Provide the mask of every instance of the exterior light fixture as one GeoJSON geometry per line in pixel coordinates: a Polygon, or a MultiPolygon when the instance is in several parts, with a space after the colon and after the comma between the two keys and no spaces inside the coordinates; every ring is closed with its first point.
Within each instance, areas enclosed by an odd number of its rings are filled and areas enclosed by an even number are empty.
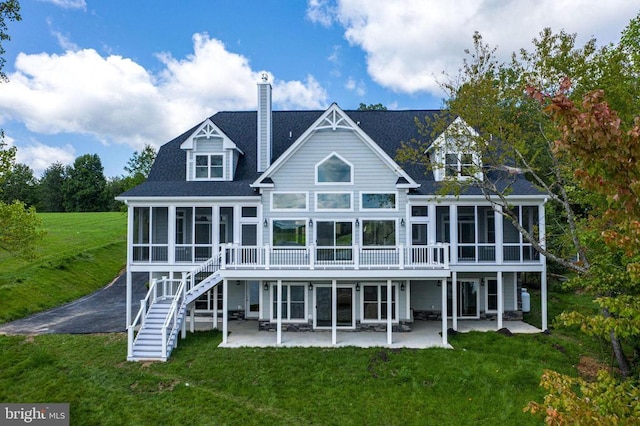
{"type": "Polygon", "coordinates": [[[400,224],[403,228],[405,225],[405,220],[403,217],[400,222],[400,224]]]}
{"type": "Polygon", "coordinates": [[[266,281],[264,284],[264,290],[267,291],[269,290],[269,285],[266,281]]]}
{"type": "Polygon", "coordinates": [[[268,221],[265,217],[264,221],[263,225],[265,226],[263,227],[268,227],[268,221]]]}
{"type": "Polygon", "coordinates": [[[360,284],[358,283],[356,283],[355,291],[356,289],[356,291],[360,291],[360,284]]]}
{"type": "Polygon", "coordinates": [[[313,227],[313,220],[311,219],[309,219],[309,227],[313,227]]]}
{"type": "Polygon", "coordinates": [[[359,219],[356,218],[355,222],[355,226],[358,227],[359,227],[360,224],[359,219]]]}
{"type": "Polygon", "coordinates": [[[240,280],[236,280],[236,285],[239,286],[240,284],[240,280]]]}
{"type": "Polygon", "coordinates": [[[313,289],[313,284],[311,283],[309,283],[309,290],[312,291],[313,289]]]}
{"type": "Polygon", "coordinates": [[[405,291],[405,283],[403,283],[405,282],[401,283],[400,288],[401,291],[405,291]]]}

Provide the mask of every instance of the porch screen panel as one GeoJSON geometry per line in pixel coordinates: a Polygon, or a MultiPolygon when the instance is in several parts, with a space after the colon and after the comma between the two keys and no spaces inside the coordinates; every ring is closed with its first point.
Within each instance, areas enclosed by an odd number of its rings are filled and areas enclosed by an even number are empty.
{"type": "Polygon", "coordinates": [[[193,241],[193,207],[178,207],[176,210],[175,237],[175,258],[177,262],[188,262],[192,261],[193,255],[193,249],[192,245],[193,241]]]}
{"type": "MultiPolygon", "coordinates": [[[[503,219],[503,231],[504,249],[503,249],[505,261],[521,261],[520,250],[520,234],[516,227],[512,223],[511,219],[505,216],[503,219]]],[[[517,206],[513,208],[513,210],[517,217],[518,222],[519,220],[519,206],[517,206]]]]}
{"type": "Polygon", "coordinates": [[[197,207],[195,210],[195,257],[197,261],[206,260],[212,257],[212,209],[207,207],[197,207]]]}
{"type": "Polygon", "coordinates": [[[134,207],[133,240],[133,255],[134,261],[148,261],[150,253],[149,250],[150,237],[149,233],[150,219],[150,209],[147,207],[134,207]]]}
{"type": "Polygon", "coordinates": [[[478,206],[477,211],[478,221],[477,219],[478,237],[478,261],[495,261],[495,214],[493,208],[489,206],[478,206]]]}
{"type": "Polygon", "coordinates": [[[153,225],[152,234],[152,261],[168,261],[168,207],[154,207],[152,210],[152,221],[153,225]]]}
{"type": "Polygon", "coordinates": [[[476,224],[475,207],[471,206],[460,206],[458,209],[458,261],[475,261],[476,257],[475,248],[476,236],[475,232],[476,228],[476,224]]]}

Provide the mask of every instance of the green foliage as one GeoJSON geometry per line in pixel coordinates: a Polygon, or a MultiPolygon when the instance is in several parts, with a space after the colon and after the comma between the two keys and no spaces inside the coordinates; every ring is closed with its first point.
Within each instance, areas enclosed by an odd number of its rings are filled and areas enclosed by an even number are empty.
{"type": "Polygon", "coordinates": [[[380,103],[376,104],[371,104],[367,105],[363,103],[360,103],[358,110],[363,111],[382,110],[387,110],[386,106],[380,103]]]}
{"type": "Polygon", "coordinates": [[[79,212],[98,212],[106,210],[106,203],[105,194],[106,180],[103,173],[103,167],[100,159],[97,154],[87,154],[77,157],[73,166],[66,169],[66,177],[63,187],[65,210],[79,212]]]}
{"type": "Polygon", "coordinates": [[[12,147],[8,147],[4,139],[4,133],[0,130],[0,185],[6,178],[7,174],[9,174],[15,162],[15,158],[17,150],[16,146],[12,147]]]}
{"type": "Polygon", "coordinates": [[[38,207],[39,211],[44,212],[61,212],[65,211],[63,189],[66,178],[66,173],[65,166],[61,163],[57,162],[50,165],[44,172],[38,184],[38,194],[39,198],[38,207]]]}
{"type": "Polygon", "coordinates": [[[573,378],[547,369],[542,377],[540,385],[548,392],[543,403],[530,402],[524,410],[544,417],[546,424],[553,425],[577,424],[592,425],[603,425],[636,424],[640,416],[640,385],[633,381],[627,381],[621,382],[604,370],[599,371],[596,381],[587,381],[581,378],[573,378]]]}
{"type": "Polygon", "coordinates": [[[5,175],[2,183],[0,183],[0,200],[6,203],[10,203],[14,201],[21,201],[27,206],[33,206],[37,200],[37,181],[31,168],[23,164],[15,164],[11,170],[5,175]]]}
{"type": "Polygon", "coordinates": [[[0,250],[25,258],[33,258],[38,243],[42,238],[43,234],[40,228],[41,220],[36,214],[35,208],[31,207],[27,208],[21,201],[16,201],[12,203],[6,204],[0,201],[0,250]]]}
{"type": "Polygon", "coordinates": [[[6,76],[2,70],[4,66],[5,62],[3,55],[6,51],[1,43],[10,39],[8,32],[7,21],[20,21],[21,19],[19,2],[16,0],[5,0],[0,2],[0,82],[6,81],[6,76]]]}

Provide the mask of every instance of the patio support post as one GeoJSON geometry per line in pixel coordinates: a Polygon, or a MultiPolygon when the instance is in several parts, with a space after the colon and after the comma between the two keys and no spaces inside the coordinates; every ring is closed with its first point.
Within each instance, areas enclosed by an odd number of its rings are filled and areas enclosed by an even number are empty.
{"type": "MultiPolygon", "coordinates": [[[[182,339],[184,340],[186,337],[186,311],[185,314],[182,318],[180,326],[181,336],[182,339]]],[[[177,337],[176,340],[177,342],[177,337]]]]}
{"type": "Polygon", "coordinates": [[[447,279],[443,279],[441,283],[441,302],[442,306],[441,310],[442,320],[442,343],[445,348],[448,344],[447,333],[447,279]]]}
{"type": "Polygon", "coordinates": [[[541,273],[541,318],[541,327],[543,331],[548,330],[548,325],[547,318],[548,314],[547,309],[547,281],[546,266],[546,262],[543,265],[543,270],[541,273]]]}
{"type": "Polygon", "coordinates": [[[387,344],[390,345],[392,344],[392,304],[393,306],[392,299],[392,282],[389,278],[387,281],[387,344]]]}
{"type": "MultiPolygon", "coordinates": [[[[540,253],[540,262],[542,263],[541,282],[541,327],[544,332],[548,329],[547,315],[548,317],[547,306],[547,270],[546,259],[544,255],[540,253]]],[[[539,214],[538,221],[540,242],[542,247],[546,247],[546,229],[545,208],[546,200],[541,204],[537,214],[539,214]]]]}
{"type": "Polygon", "coordinates": [[[503,275],[502,271],[497,271],[497,301],[498,307],[497,305],[498,310],[497,315],[497,326],[498,330],[503,328],[503,320],[504,304],[503,279],[503,275]]]}
{"type": "Polygon", "coordinates": [[[223,331],[222,329],[223,334],[222,343],[227,345],[228,325],[228,280],[224,278],[223,283],[223,306],[222,321],[223,331]]]}
{"type": "Polygon", "coordinates": [[[331,314],[332,322],[332,345],[336,346],[337,342],[337,280],[333,279],[332,282],[332,316],[331,314]]]}
{"type": "Polygon", "coordinates": [[[131,324],[132,318],[132,305],[131,307],[132,301],[132,273],[127,268],[126,277],[126,325],[128,328],[131,324]]]}
{"type": "Polygon", "coordinates": [[[215,285],[213,290],[214,294],[213,301],[214,305],[213,306],[213,329],[217,330],[218,328],[218,285],[215,285]]]}
{"type": "MultiPolygon", "coordinates": [[[[452,310],[451,314],[452,318],[452,326],[453,330],[458,331],[457,313],[458,309],[457,310],[458,305],[457,296],[458,289],[457,272],[453,270],[452,275],[452,310]]],[[[445,290],[445,296],[446,294],[446,288],[445,290]]]]}
{"type": "Polygon", "coordinates": [[[277,280],[277,341],[277,345],[281,345],[282,341],[282,280],[277,280]]]}
{"type": "Polygon", "coordinates": [[[190,331],[191,333],[195,332],[195,303],[194,301],[193,305],[190,310],[190,331]]]}

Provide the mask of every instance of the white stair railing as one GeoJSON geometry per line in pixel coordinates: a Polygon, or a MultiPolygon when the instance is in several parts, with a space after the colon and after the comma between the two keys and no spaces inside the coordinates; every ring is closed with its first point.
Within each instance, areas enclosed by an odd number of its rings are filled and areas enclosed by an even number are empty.
{"type": "MultiPolygon", "coordinates": [[[[168,357],[168,349],[173,349],[168,347],[169,339],[177,332],[181,318],[181,312],[186,306],[186,300],[188,295],[193,294],[198,287],[205,284],[211,276],[215,274],[220,268],[223,257],[223,251],[192,270],[186,275],[182,279],[175,293],[165,321],[161,329],[162,345],[162,357],[168,357]],[[201,281],[196,283],[197,276],[204,272],[209,275],[201,281]]],[[[174,341],[174,348],[177,344],[177,337],[174,341]]]]}
{"type": "Polygon", "coordinates": [[[128,356],[133,357],[133,347],[136,335],[135,336],[135,331],[138,324],[142,327],[144,324],[145,318],[151,306],[157,300],[157,291],[158,287],[157,283],[157,279],[152,279],[149,289],[144,299],[140,300],[140,308],[132,323],[127,326],[128,338],[128,356]]]}

